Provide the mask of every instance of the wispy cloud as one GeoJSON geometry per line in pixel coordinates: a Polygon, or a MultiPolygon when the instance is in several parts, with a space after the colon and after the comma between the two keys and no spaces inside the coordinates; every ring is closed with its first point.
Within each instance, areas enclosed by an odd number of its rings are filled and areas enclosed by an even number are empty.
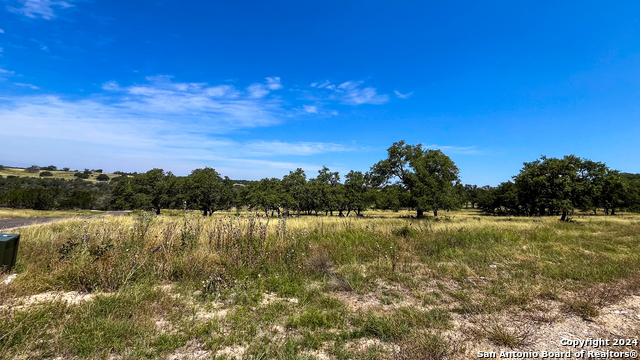
{"type": "Polygon", "coordinates": [[[356,88],[347,89],[347,92],[342,101],[343,103],[348,104],[356,105],[367,104],[372,104],[377,105],[385,103],[389,101],[388,95],[379,95],[374,87],[369,87],[361,89],[356,87],[356,88]]]}
{"type": "Polygon", "coordinates": [[[372,104],[376,105],[383,104],[389,101],[389,96],[385,94],[378,94],[376,88],[372,87],[361,87],[364,83],[364,81],[349,81],[343,82],[338,85],[334,84],[327,80],[320,82],[315,82],[311,84],[311,87],[319,90],[312,90],[310,98],[321,100],[337,100],[344,104],[353,105],[372,104]]]}
{"type": "Polygon", "coordinates": [[[430,149],[439,149],[446,153],[459,154],[469,154],[467,155],[476,154],[481,154],[481,152],[474,146],[461,147],[457,146],[445,146],[433,144],[431,145],[423,145],[423,148],[430,149]]]}
{"type": "Polygon", "coordinates": [[[2,29],[0,29],[0,34],[4,33],[5,31],[2,29]]]}
{"type": "Polygon", "coordinates": [[[23,87],[27,87],[34,90],[38,90],[40,89],[39,87],[32,84],[18,83],[14,83],[15,85],[23,87]]]}
{"type": "Polygon", "coordinates": [[[413,95],[413,92],[407,93],[408,94],[403,94],[396,90],[394,92],[397,97],[402,99],[406,99],[413,95]]]}
{"type": "MultiPolygon", "coordinates": [[[[76,162],[93,163],[99,159],[107,166],[123,169],[118,161],[134,166],[138,164],[137,170],[158,166],[187,173],[190,169],[206,165],[225,170],[225,174],[255,178],[266,175],[281,176],[284,171],[298,167],[317,169],[316,164],[285,162],[264,158],[291,155],[307,156],[330,152],[352,151],[352,147],[335,143],[266,141],[261,140],[237,141],[225,135],[235,130],[277,125],[291,114],[278,99],[253,98],[250,92],[242,92],[228,84],[216,85],[176,82],[169,76],[148,77],[146,83],[124,86],[112,81],[103,84],[104,93],[82,100],[74,100],[52,95],[28,96],[0,96],[0,116],[3,136],[10,137],[17,143],[28,141],[37,144],[32,150],[33,161],[44,161],[43,154],[47,154],[46,148],[56,148],[55,154],[66,154],[76,162]]],[[[5,153],[4,157],[25,159],[26,155],[5,153]]],[[[16,84],[21,86],[36,87],[30,84],[16,84]]],[[[277,87],[273,81],[270,86],[277,87]]]]}
{"type": "Polygon", "coordinates": [[[21,14],[30,18],[42,18],[48,20],[56,18],[54,8],[59,8],[63,9],[73,7],[71,3],[64,1],[42,0],[18,0],[21,6],[17,7],[7,6],[7,9],[12,12],[21,14]]]}
{"type": "Polygon", "coordinates": [[[318,113],[318,109],[316,106],[308,105],[303,105],[302,108],[303,111],[307,113],[311,113],[316,114],[318,113]]]}
{"type": "Polygon", "coordinates": [[[14,75],[15,73],[14,71],[10,71],[5,69],[0,68],[0,77],[4,77],[14,75]]]}
{"type": "Polygon", "coordinates": [[[251,98],[262,98],[269,94],[272,90],[278,90],[282,88],[279,77],[266,77],[266,83],[255,83],[246,88],[251,98]]]}
{"type": "Polygon", "coordinates": [[[342,144],[315,142],[297,142],[293,143],[277,141],[255,141],[242,145],[253,155],[297,155],[306,156],[334,152],[344,152],[358,150],[354,147],[348,146],[342,144]]]}

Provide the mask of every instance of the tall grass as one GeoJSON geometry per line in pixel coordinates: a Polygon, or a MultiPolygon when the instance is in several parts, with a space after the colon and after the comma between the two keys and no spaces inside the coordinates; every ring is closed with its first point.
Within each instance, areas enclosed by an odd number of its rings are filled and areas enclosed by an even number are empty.
{"type": "Polygon", "coordinates": [[[0,287],[0,358],[71,354],[84,358],[104,357],[113,352],[125,358],[161,358],[196,341],[199,348],[214,352],[240,345],[248,356],[296,357],[307,351],[330,350],[337,358],[366,356],[349,345],[358,338],[373,338],[400,346],[403,351],[385,350],[375,356],[403,356],[415,352],[455,357],[439,333],[449,328],[449,313],[489,314],[512,308],[526,309],[536,299],[565,302],[567,311],[593,317],[597,313],[588,309],[602,307],[613,295],[590,298],[575,298],[583,289],[614,285],[640,271],[640,217],[629,215],[618,217],[592,217],[560,224],[554,219],[487,217],[468,210],[426,220],[392,217],[393,213],[373,213],[370,218],[305,217],[284,219],[266,218],[247,213],[225,214],[207,218],[191,213],[174,216],[156,216],[146,213],[129,217],[104,217],[87,220],[74,219],[21,229],[22,240],[16,270],[19,275],[10,285],[0,287]],[[20,306],[20,301],[31,295],[52,291],[72,291],[99,295],[75,305],[61,302],[20,306]],[[377,299],[361,311],[354,310],[344,299],[361,297],[377,299]]]}

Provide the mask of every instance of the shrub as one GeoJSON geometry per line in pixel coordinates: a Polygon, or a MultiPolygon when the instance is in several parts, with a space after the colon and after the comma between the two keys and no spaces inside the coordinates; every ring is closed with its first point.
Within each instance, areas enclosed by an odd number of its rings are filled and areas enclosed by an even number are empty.
{"type": "Polygon", "coordinates": [[[74,172],[74,177],[77,177],[83,179],[87,179],[91,176],[89,174],[77,172],[75,174],[74,172]]]}
{"type": "Polygon", "coordinates": [[[39,174],[40,177],[50,177],[54,175],[49,171],[44,171],[39,174]]]}
{"type": "Polygon", "coordinates": [[[2,165],[0,165],[0,170],[4,170],[6,168],[2,165]]]}
{"type": "Polygon", "coordinates": [[[40,169],[40,167],[36,165],[33,165],[25,169],[25,172],[30,173],[37,173],[40,169]]]}
{"type": "Polygon", "coordinates": [[[97,176],[97,180],[100,181],[107,181],[109,180],[109,176],[105,174],[101,174],[97,176]]]}

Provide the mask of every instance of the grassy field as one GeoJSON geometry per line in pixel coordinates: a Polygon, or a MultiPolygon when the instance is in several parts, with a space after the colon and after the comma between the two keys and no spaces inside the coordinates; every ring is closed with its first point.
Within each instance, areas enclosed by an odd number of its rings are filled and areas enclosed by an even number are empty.
{"type": "MultiPolygon", "coordinates": [[[[557,218],[491,217],[469,210],[418,220],[403,217],[411,213],[370,212],[363,218],[313,217],[270,219],[232,212],[204,218],[194,213],[178,216],[153,216],[146,213],[128,217],[104,217],[88,220],[69,220],[17,230],[22,234],[16,279],[0,288],[0,359],[52,358],[63,359],[180,359],[184,358],[311,359],[443,359],[475,358],[475,346],[523,350],[535,345],[537,328],[560,326],[589,326],[609,316],[609,307],[636,295],[640,286],[640,216],[633,214],[577,217],[572,223],[560,223],[557,218]]],[[[630,338],[640,333],[617,334],[630,338]]]]}
{"type": "Polygon", "coordinates": [[[0,219],[27,218],[37,218],[60,217],[90,216],[98,215],[104,213],[104,211],[80,210],[55,210],[49,211],[25,209],[0,208],[0,219]]]}
{"type": "MultiPolygon", "coordinates": [[[[29,173],[25,171],[25,169],[18,168],[4,167],[5,168],[0,170],[0,175],[5,177],[10,176],[24,177],[39,178],[39,174],[44,170],[33,173],[29,173]]],[[[50,171],[54,176],[44,178],[57,178],[69,180],[75,180],[74,171],[50,171]]],[[[100,173],[92,173],[88,179],[83,179],[87,181],[98,182],[97,177],[100,173]]],[[[110,177],[110,179],[119,175],[104,173],[110,177]]],[[[84,172],[81,169],[80,172],[84,172]]]]}

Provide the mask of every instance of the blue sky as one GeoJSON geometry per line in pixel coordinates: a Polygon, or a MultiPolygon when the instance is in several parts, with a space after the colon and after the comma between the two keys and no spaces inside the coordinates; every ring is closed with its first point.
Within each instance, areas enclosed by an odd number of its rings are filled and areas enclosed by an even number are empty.
{"type": "Polygon", "coordinates": [[[174,1],[0,0],[0,163],[13,166],[48,165],[142,172],[156,166],[183,175],[198,167],[209,166],[234,179],[250,179],[282,175],[301,166],[311,178],[324,165],[343,174],[352,169],[364,171],[385,156],[387,147],[399,140],[441,149],[457,163],[464,183],[496,185],[516,174],[523,163],[540,157],[573,154],[603,162],[624,172],[640,172],[638,156],[640,131],[640,6],[635,2],[484,2],[364,1],[174,1]]]}

